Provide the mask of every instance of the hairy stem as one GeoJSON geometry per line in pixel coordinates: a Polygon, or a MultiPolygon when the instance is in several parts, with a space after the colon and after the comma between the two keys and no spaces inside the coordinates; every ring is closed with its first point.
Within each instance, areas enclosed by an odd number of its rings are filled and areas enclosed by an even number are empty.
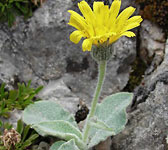
{"type": "Polygon", "coordinates": [[[104,83],[104,79],[106,70],[106,66],[107,62],[105,61],[101,61],[97,64],[99,65],[99,70],[98,81],[96,89],[94,95],[92,102],[91,109],[86,121],[86,123],[84,129],[83,139],[84,143],[86,143],[88,139],[88,136],[90,128],[89,122],[90,120],[94,115],[98,101],[101,91],[103,83],[104,83]]]}

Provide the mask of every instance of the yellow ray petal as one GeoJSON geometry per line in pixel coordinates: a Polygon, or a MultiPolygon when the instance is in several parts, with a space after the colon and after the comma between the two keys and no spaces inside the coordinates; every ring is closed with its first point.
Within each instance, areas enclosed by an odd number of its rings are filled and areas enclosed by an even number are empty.
{"type": "Polygon", "coordinates": [[[95,17],[94,14],[92,10],[88,4],[88,3],[83,0],[83,2],[82,0],[79,4],[78,2],[78,6],[81,12],[85,18],[88,23],[90,23],[94,24],[95,23],[95,19],[94,21],[95,17]]]}
{"type": "Polygon", "coordinates": [[[140,17],[142,16],[133,16],[135,17],[130,17],[132,18],[128,19],[127,23],[129,24],[134,22],[139,23],[140,23],[144,20],[140,17]]]}
{"type": "Polygon", "coordinates": [[[130,37],[134,37],[136,35],[132,32],[130,31],[126,31],[128,32],[125,32],[121,34],[115,35],[111,37],[110,36],[109,43],[110,44],[111,44],[117,41],[120,37],[125,36],[130,37]]]}
{"type": "Polygon", "coordinates": [[[101,36],[105,34],[106,34],[106,28],[103,26],[97,26],[95,29],[96,36],[101,36]]]}
{"type": "Polygon", "coordinates": [[[122,11],[118,17],[117,16],[116,25],[117,29],[115,30],[118,32],[122,29],[127,22],[127,19],[134,13],[135,9],[136,8],[134,8],[130,6],[131,7],[129,7],[122,11]]]}
{"type": "Polygon", "coordinates": [[[121,5],[121,0],[117,0],[113,1],[113,2],[110,8],[110,17],[115,18],[118,16],[121,5]]]}
{"type": "Polygon", "coordinates": [[[94,30],[93,26],[91,26],[90,23],[87,27],[87,37],[91,37],[94,36],[95,33],[94,30]]]}
{"type": "Polygon", "coordinates": [[[117,0],[113,1],[113,2],[110,8],[109,15],[109,20],[108,27],[110,30],[110,31],[114,29],[115,24],[116,20],[117,15],[118,16],[121,5],[121,0],[117,0]]]}
{"type": "Polygon", "coordinates": [[[100,9],[104,6],[104,3],[102,2],[94,2],[93,5],[93,10],[96,17],[98,17],[96,16],[100,13],[100,9]]]}
{"type": "Polygon", "coordinates": [[[93,5],[93,9],[96,20],[96,26],[99,26],[100,27],[104,25],[107,25],[107,23],[109,15],[109,9],[108,5],[104,5],[104,3],[102,2],[94,2],[93,5]]]}
{"type": "Polygon", "coordinates": [[[140,26],[140,24],[136,22],[134,23],[129,24],[122,29],[121,32],[122,33],[126,31],[130,30],[136,27],[140,26]]]}
{"type": "Polygon", "coordinates": [[[101,13],[102,7],[103,9],[104,3],[102,2],[94,2],[93,5],[93,9],[96,20],[96,27],[99,28],[100,28],[100,27],[102,24],[103,20],[102,19],[102,15],[104,14],[101,13]]]}
{"type": "Polygon", "coordinates": [[[110,13],[109,6],[107,5],[105,5],[102,10],[103,18],[102,16],[103,20],[103,25],[107,27],[107,25],[109,21],[109,11],[110,13]]]}
{"type": "Polygon", "coordinates": [[[134,8],[131,6],[123,10],[117,18],[117,22],[122,20],[126,20],[134,13],[135,9],[136,8],[134,8]]]}
{"type": "Polygon", "coordinates": [[[109,40],[109,44],[111,44],[118,40],[120,36],[118,35],[113,35],[115,36],[111,36],[109,40]]]}
{"type": "Polygon", "coordinates": [[[92,45],[92,39],[85,39],[82,44],[82,47],[83,51],[91,51],[92,45]]]}
{"type": "Polygon", "coordinates": [[[143,19],[142,20],[141,16],[133,16],[135,17],[130,17],[132,18],[128,19],[126,24],[121,31],[121,33],[125,32],[126,31],[134,28],[139,26],[143,19]]]}
{"type": "Polygon", "coordinates": [[[71,14],[71,16],[68,24],[74,27],[79,30],[82,30],[87,29],[87,25],[84,18],[74,11],[70,10],[67,11],[71,14]]]}
{"type": "Polygon", "coordinates": [[[84,37],[86,36],[83,34],[84,33],[78,30],[77,30],[73,32],[72,32],[70,36],[70,40],[74,43],[76,44],[79,43],[79,42],[83,36],[84,37]]]}
{"type": "Polygon", "coordinates": [[[136,34],[130,31],[128,31],[123,33],[119,36],[121,37],[121,36],[134,37],[135,35],[136,34]]]}

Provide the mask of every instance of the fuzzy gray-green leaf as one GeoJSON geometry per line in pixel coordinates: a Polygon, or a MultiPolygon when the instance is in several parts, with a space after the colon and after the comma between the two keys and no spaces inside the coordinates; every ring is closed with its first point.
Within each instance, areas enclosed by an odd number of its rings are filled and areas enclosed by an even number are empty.
{"type": "Polygon", "coordinates": [[[53,143],[49,150],[58,150],[59,148],[62,144],[67,143],[64,141],[57,141],[59,142],[55,142],[54,145],[53,143]]]}
{"type": "Polygon", "coordinates": [[[79,149],[76,145],[73,139],[61,145],[58,150],[79,150],[79,149]]]}
{"type": "Polygon", "coordinates": [[[75,144],[74,140],[73,139],[67,142],[63,141],[61,141],[55,142],[50,148],[50,150],[79,150],[79,149],[75,144]]]}
{"type": "MultiPolygon", "coordinates": [[[[94,127],[98,129],[101,129],[107,131],[113,132],[113,129],[107,126],[104,122],[99,120],[96,118],[92,118],[89,122],[90,126],[94,127]]],[[[113,134],[115,134],[114,132],[113,134]]]]}
{"type": "Polygon", "coordinates": [[[121,92],[121,93],[114,94],[105,98],[101,104],[98,104],[97,109],[96,107],[95,117],[96,117],[110,128],[113,129],[110,131],[109,129],[109,131],[92,127],[90,131],[89,138],[90,139],[92,139],[89,142],[89,148],[90,148],[96,145],[100,142],[105,140],[107,137],[118,134],[118,133],[124,129],[127,122],[126,113],[126,107],[130,104],[133,97],[133,94],[125,92],[121,92]]]}
{"type": "Polygon", "coordinates": [[[24,110],[23,115],[23,121],[27,124],[31,125],[41,123],[39,122],[52,121],[59,120],[63,120],[67,121],[77,127],[77,125],[73,116],[68,112],[63,109],[60,105],[55,102],[51,101],[40,101],[38,102],[33,103],[35,104],[31,104],[24,110]]]}
{"type": "Polygon", "coordinates": [[[73,125],[66,121],[60,120],[56,120],[58,121],[51,121],[43,122],[36,124],[32,126],[40,135],[45,136],[51,135],[52,136],[59,137],[57,138],[63,139],[67,141],[73,139],[74,139],[76,144],[80,147],[84,147],[84,145],[82,141],[82,134],[79,130],[79,129],[73,126],[73,125]]]}

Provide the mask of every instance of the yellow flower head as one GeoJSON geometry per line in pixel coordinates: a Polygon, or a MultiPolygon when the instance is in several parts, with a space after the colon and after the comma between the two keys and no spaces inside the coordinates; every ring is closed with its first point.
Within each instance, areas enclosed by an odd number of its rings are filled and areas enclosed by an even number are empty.
{"type": "Polygon", "coordinates": [[[122,36],[132,37],[136,35],[135,34],[129,30],[138,26],[139,26],[142,21],[142,20],[141,16],[135,16],[130,18],[130,16],[134,13],[135,9],[135,8],[131,7],[131,6],[122,11],[119,15],[119,12],[121,4],[121,0],[114,0],[110,8],[102,2],[94,2],[93,5],[93,12],[89,5],[84,0],[77,4],[80,10],[83,15],[83,17],[74,11],[72,10],[68,10],[68,11],[71,15],[70,19],[68,24],[76,28],[77,30],[71,33],[70,38],[71,41],[76,44],[80,41],[82,37],[86,38],[83,42],[82,47],[83,51],[89,51],[92,49],[92,45],[96,45],[97,46],[101,45],[105,43],[109,45],[116,41],[117,40],[122,36]]]}

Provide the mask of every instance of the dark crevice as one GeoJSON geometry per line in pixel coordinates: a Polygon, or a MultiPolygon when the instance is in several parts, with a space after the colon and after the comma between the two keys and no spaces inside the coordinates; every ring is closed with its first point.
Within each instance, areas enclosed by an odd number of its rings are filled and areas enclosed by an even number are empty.
{"type": "Polygon", "coordinates": [[[135,88],[139,86],[140,85],[142,80],[143,80],[143,77],[145,72],[148,67],[148,65],[144,63],[140,56],[140,44],[141,42],[140,37],[140,33],[138,29],[137,33],[136,44],[137,55],[135,61],[133,62],[131,68],[132,66],[132,71],[131,71],[129,80],[127,84],[123,90],[124,91],[133,92],[135,88]]]}
{"type": "MultiPolygon", "coordinates": [[[[14,89],[17,89],[18,88],[18,83],[23,83],[23,82],[21,82],[21,80],[20,80],[18,75],[15,75],[13,77],[14,78],[13,87],[14,87],[14,89]]],[[[25,83],[25,82],[24,83],[25,83]]]]}
{"type": "MultiPolygon", "coordinates": [[[[98,69],[94,69],[91,74],[91,79],[93,80],[97,78],[98,74],[98,69]]],[[[94,67],[94,68],[98,68],[97,64],[95,62],[94,67]]]]}
{"type": "Polygon", "coordinates": [[[66,86],[68,87],[70,91],[72,91],[72,87],[69,85],[66,86]]]}
{"type": "Polygon", "coordinates": [[[68,58],[67,60],[67,64],[66,71],[67,73],[72,72],[80,72],[84,70],[87,70],[89,67],[89,63],[87,57],[84,57],[81,63],[79,63],[73,60],[68,58]]]}
{"type": "Polygon", "coordinates": [[[166,85],[168,85],[168,71],[166,71],[160,74],[154,79],[153,78],[153,83],[150,84],[150,86],[142,86],[144,85],[139,86],[137,90],[134,93],[134,97],[133,102],[131,108],[132,106],[132,110],[135,110],[136,109],[138,104],[145,102],[148,97],[152,91],[154,91],[158,82],[160,82],[166,85]]]}
{"type": "Polygon", "coordinates": [[[138,104],[145,102],[149,95],[151,91],[150,90],[150,89],[145,86],[141,86],[143,85],[139,86],[137,90],[134,92],[134,96],[131,107],[131,111],[135,110],[137,108],[138,104]]]}

